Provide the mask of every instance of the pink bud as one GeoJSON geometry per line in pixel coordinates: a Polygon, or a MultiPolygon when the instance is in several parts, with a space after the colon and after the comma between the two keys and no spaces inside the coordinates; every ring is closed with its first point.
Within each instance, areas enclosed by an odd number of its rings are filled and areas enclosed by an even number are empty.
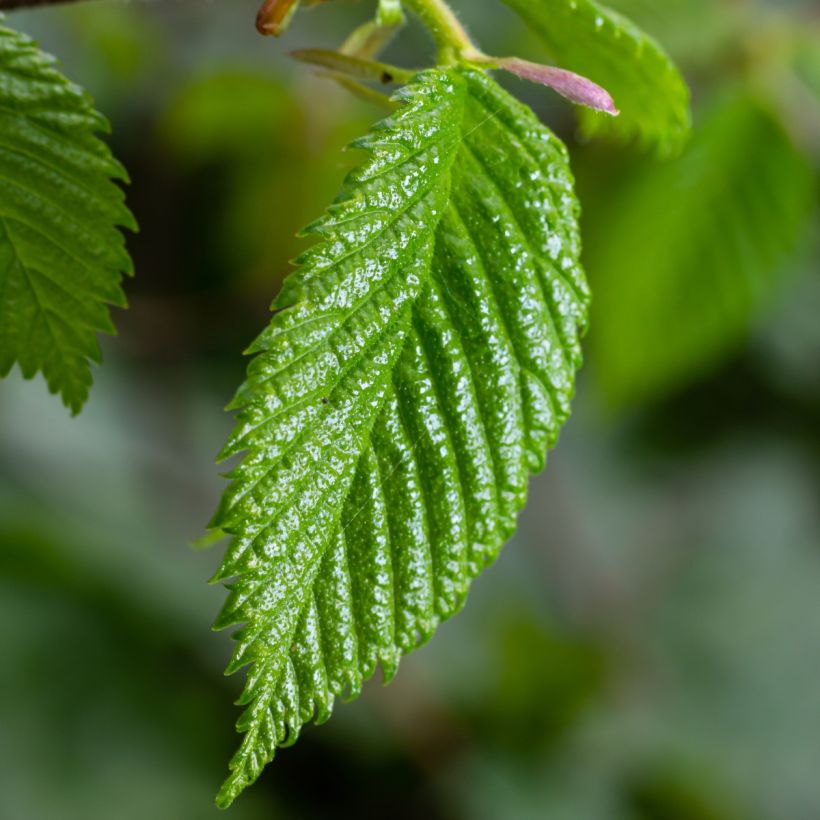
{"type": "Polygon", "coordinates": [[[605,89],[588,79],[575,73],[555,67],[542,65],[514,57],[497,60],[497,66],[522,78],[551,88],[574,103],[586,106],[613,116],[618,116],[620,112],[615,106],[613,99],[605,89]]]}

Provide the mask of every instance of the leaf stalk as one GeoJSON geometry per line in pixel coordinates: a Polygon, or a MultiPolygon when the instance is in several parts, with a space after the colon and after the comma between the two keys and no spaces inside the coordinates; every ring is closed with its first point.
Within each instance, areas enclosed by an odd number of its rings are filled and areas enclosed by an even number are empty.
{"type": "Polygon", "coordinates": [[[445,64],[455,64],[467,53],[477,53],[477,49],[453,10],[445,0],[404,0],[405,4],[422,22],[429,30],[437,45],[439,62],[445,64]]]}

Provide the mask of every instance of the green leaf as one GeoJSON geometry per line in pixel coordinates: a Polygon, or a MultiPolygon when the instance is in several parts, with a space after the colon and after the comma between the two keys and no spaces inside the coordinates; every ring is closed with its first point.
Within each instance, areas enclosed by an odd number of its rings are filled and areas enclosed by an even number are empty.
{"type": "Polygon", "coordinates": [[[215,627],[241,624],[229,673],[250,665],[238,727],[245,735],[217,802],[224,807],[256,779],[277,748],[295,742],[303,723],[327,720],[336,697],[353,698],[380,664],[388,681],[395,673],[400,657],[428,639],[440,623],[462,607],[472,580],[495,559],[525,502],[529,472],[540,469],[569,412],[588,297],[580,265],[576,202],[565,148],[531,113],[480,71],[437,68],[419,75],[400,94],[401,108],[358,144],[372,156],[348,181],[328,214],[308,230],[321,239],[306,255],[276,301],[273,322],[254,345],[248,378],[235,400],[239,423],[222,456],[250,451],[230,476],[233,480],[211,525],[234,536],[216,579],[229,580],[230,594],[215,627]]]}
{"type": "Polygon", "coordinates": [[[756,316],[770,303],[789,274],[793,252],[814,206],[812,170],[772,112],[740,90],[721,99],[704,118],[685,154],[677,160],[638,168],[620,196],[611,193],[590,219],[587,264],[595,271],[596,321],[591,340],[596,373],[612,402],[631,405],[662,396],[717,363],[743,340],[756,316]]]}
{"type": "Polygon", "coordinates": [[[579,110],[582,130],[587,136],[611,136],[656,147],[663,153],[677,152],[683,145],[690,130],[689,94],[688,87],[670,58],[657,42],[621,15],[591,0],[502,0],[521,16],[538,34],[561,66],[585,76],[608,90],[621,113],[616,120],[596,112],[579,110]]]}
{"type": "Polygon", "coordinates": [[[101,361],[96,332],[114,332],[107,305],[126,306],[120,283],[123,272],[131,274],[132,265],[117,225],[136,229],[133,218],[123,203],[123,192],[111,179],[126,180],[126,173],[95,134],[108,128],[104,119],[94,110],[89,96],[54,69],[54,61],[26,37],[0,25],[0,376],[6,376],[16,362],[27,379],[42,371],[52,392],[61,394],[65,404],[76,414],[85,402],[92,381],[89,361],[101,361]]]}
{"type": "Polygon", "coordinates": [[[808,34],[803,41],[799,43],[793,60],[795,73],[799,79],[814,96],[813,103],[817,104],[820,100],[820,47],[817,38],[808,34]]]}

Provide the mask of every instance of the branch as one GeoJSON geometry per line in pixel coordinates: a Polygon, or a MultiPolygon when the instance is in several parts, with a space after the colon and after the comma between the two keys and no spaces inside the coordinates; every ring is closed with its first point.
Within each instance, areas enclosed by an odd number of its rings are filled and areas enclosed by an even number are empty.
{"type": "Polygon", "coordinates": [[[13,10],[23,8],[28,8],[72,2],[76,2],[76,0],[0,0],[0,12],[13,10]]]}

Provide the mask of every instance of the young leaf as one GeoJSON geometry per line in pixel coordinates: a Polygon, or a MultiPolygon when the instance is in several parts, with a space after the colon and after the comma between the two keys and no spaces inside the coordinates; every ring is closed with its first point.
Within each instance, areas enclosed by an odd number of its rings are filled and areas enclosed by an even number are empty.
{"type": "Polygon", "coordinates": [[[814,180],[810,166],[770,111],[740,91],[722,99],[704,119],[684,156],[664,164],[652,163],[635,173],[619,199],[609,198],[592,219],[587,261],[596,273],[597,320],[591,340],[596,373],[613,403],[632,404],[664,395],[719,360],[743,338],[758,311],[768,304],[788,273],[790,257],[813,209],[814,180]]]}
{"type": "Polygon", "coordinates": [[[234,536],[216,578],[228,581],[230,594],[215,627],[242,624],[229,672],[249,666],[238,729],[245,734],[217,802],[224,807],[257,778],[278,747],[294,743],[303,724],[329,718],[335,697],[355,697],[379,664],[388,680],[395,674],[400,657],[422,643],[464,603],[472,579],[497,556],[525,502],[529,472],[540,469],[569,411],[589,295],[580,266],[576,203],[565,148],[532,114],[480,71],[438,68],[418,75],[400,94],[401,108],[358,144],[372,154],[367,164],[349,178],[337,203],[309,231],[321,238],[283,288],[270,326],[254,345],[248,379],[237,395],[238,425],[222,455],[247,451],[211,525],[234,536]]]}
{"type": "Polygon", "coordinates": [[[52,392],[61,394],[65,404],[77,414],[86,400],[92,380],[89,361],[101,361],[96,332],[114,332],[106,304],[126,305],[120,285],[123,272],[131,274],[132,265],[117,226],[136,228],[120,189],[111,179],[126,180],[126,173],[94,133],[107,129],[106,121],[93,109],[89,96],[54,69],[54,61],[26,37],[0,25],[0,279],[0,376],[6,376],[16,361],[26,379],[41,370],[52,392]]]}
{"type": "Polygon", "coordinates": [[[676,152],[682,147],[690,129],[689,92],[687,86],[674,64],[657,42],[624,17],[592,0],[502,0],[521,16],[542,38],[555,59],[562,67],[578,73],[607,89],[622,114],[615,120],[596,112],[579,110],[582,129],[588,136],[602,135],[637,141],[645,145],[656,146],[663,152],[676,152]]]}
{"type": "Polygon", "coordinates": [[[610,94],[604,89],[586,78],[572,72],[551,66],[542,65],[513,57],[496,61],[499,67],[522,78],[551,88],[571,102],[614,116],[619,116],[619,112],[615,106],[610,94]]]}

